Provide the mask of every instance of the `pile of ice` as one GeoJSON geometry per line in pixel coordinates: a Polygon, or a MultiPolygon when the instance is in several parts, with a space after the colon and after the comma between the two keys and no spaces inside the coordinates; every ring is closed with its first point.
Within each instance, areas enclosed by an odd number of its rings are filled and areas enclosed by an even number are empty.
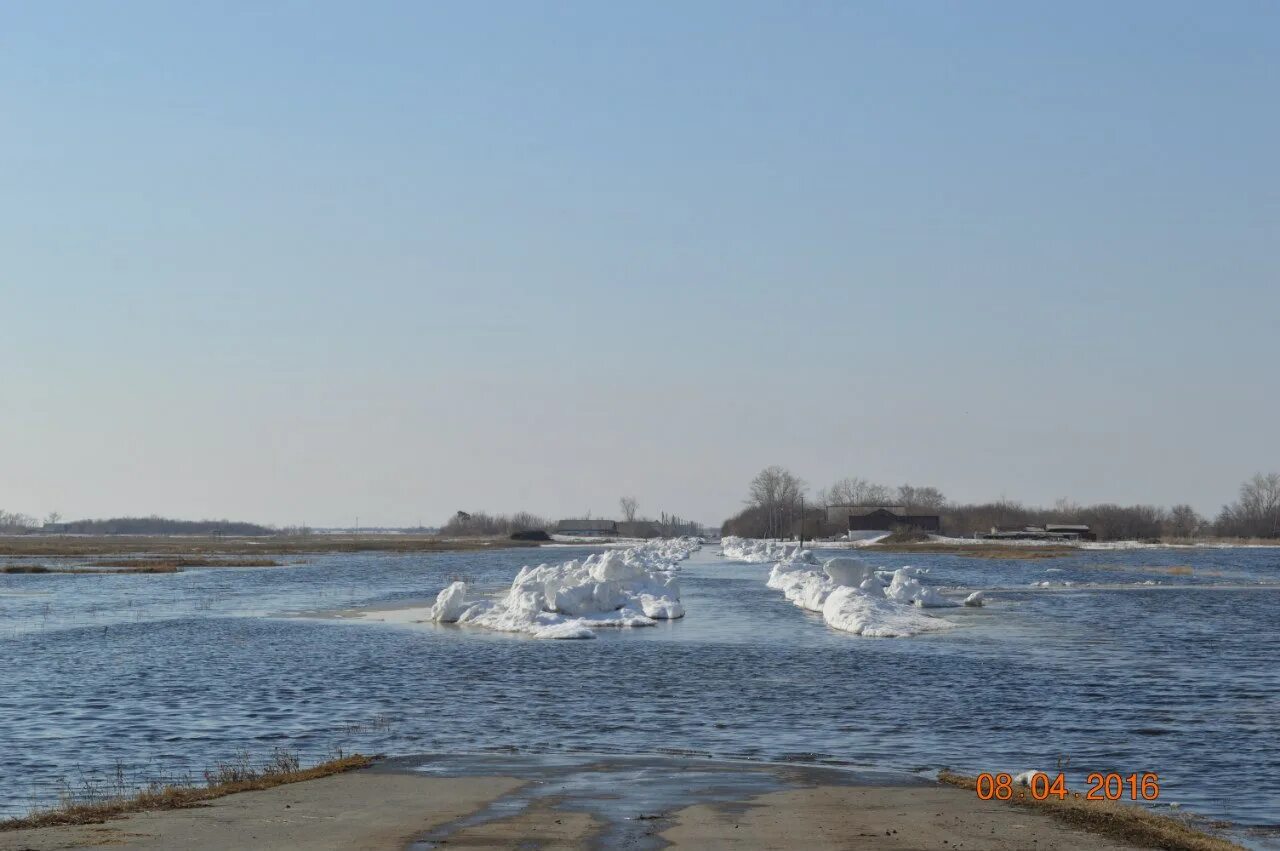
{"type": "MultiPolygon", "coordinates": [[[[782,591],[788,600],[802,608],[822,614],[826,623],[834,628],[869,637],[902,637],[951,628],[953,623],[924,614],[922,608],[954,607],[960,605],[945,598],[933,587],[923,585],[918,578],[928,570],[906,567],[891,571],[878,571],[862,560],[850,557],[835,557],[819,563],[810,550],[792,552],[774,566],[767,581],[769,587],[782,591]]],[[[981,596],[969,605],[981,605],[981,596]]]]}
{"type": "Polygon", "coordinates": [[[788,545],[778,541],[749,539],[733,536],[727,536],[721,539],[721,554],[727,559],[752,563],[768,563],[790,558],[798,548],[794,544],[788,545]]]}
{"type": "Polygon", "coordinates": [[[690,537],[655,541],[560,564],[521,568],[507,593],[496,599],[468,599],[466,583],[455,582],[440,592],[430,613],[433,621],[478,626],[501,631],[528,633],[539,638],[572,639],[594,638],[596,628],[650,626],[660,620],[684,617],[677,576],[678,564],[699,548],[701,542],[690,537]]]}

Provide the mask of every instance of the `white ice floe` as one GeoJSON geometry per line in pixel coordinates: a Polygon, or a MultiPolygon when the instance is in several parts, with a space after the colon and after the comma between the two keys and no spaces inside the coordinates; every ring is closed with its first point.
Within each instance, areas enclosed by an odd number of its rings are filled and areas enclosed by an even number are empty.
{"type": "Polygon", "coordinates": [[[923,585],[917,577],[920,573],[911,573],[909,568],[903,568],[894,572],[889,585],[884,592],[886,597],[897,602],[913,604],[920,608],[932,608],[955,607],[959,604],[941,595],[935,587],[923,585]]]}
{"type": "Polygon", "coordinates": [[[963,606],[974,607],[982,607],[984,604],[984,600],[985,596],[983,591],[979,590],[972,593],[965,598],[963,602],[963,606]]]}
{"type": "Polygon", "coordinates": [[[452,583],[438,594],[436,601],[431,611],[431,620],[437,622],[456,622],[470,605],[465,601],[466,589],[466,583],[459,581],[452,583]]]}
{"type": "Polygon", "coordinates": [[[767,581],[769,587],[782,591],[788,600],[804,609],[821,613],[826,623],[834,628],[868,637],[902,637],[951,628],[953,623],[923,614],[917,609],[929,606],[954,606],[958,604],[944,598],[934,588],[921,585],[917,576],[923,572],[912,568],[902,568],[892,572],[877,571],[870,565],[858,559],[847,557],[832,558],[820,564],[810,550],[793,551],[774,565],[767,581]]]}
{"type": "Polygon", "coordinates": [[[700,541],[689,538],[650,541],[624,550],[613,550],[578,561],[522,568],[505,594],[497,599],[467,599],[467,585],[457,581],[441,591],[430,611],[430,620],[512,632],[523,632],[539,638],[569,639],[594,638],[596,628],[652,626],[659,620],[681,618],[685,612],[680,600],[677,564],[699,548],[700,541]]]}
{"type": "Polygon", "coordinates": [[[854,587],[839,586],[829,594],[821,610],[826,623],[835,628],[866,637],[902,637],[949,628],[953,625],[947,621],[921,614],[916,609],[854,587]]]}

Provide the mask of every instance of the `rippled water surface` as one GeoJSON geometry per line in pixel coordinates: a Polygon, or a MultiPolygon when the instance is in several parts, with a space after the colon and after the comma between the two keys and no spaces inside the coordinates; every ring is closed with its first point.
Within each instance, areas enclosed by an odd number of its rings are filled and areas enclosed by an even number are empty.
{"type": "Polygon", "coordinates": [[[0,575],[0,812],[11,814],[121,767],[134,777],[197,776],[207,765],[243,750],[263,754],[280,745],[317,759],[335,748],[401,754],[517,750],[522,752],[677,753],[924,771],[946,766],[969,771],[1048,768],[1066,754],[1075,783],[1088,771],[1159,772],[1164,801],[1249,825],[1280,824],[1280,549],[1090,551],[1064,558],[1019,561],[883,554],[867,557],[883,567],[927,566],[936,585],[996,589],[983,609],[945,610],[962,628],[914,639],[874,640],[838,633],[764,586],[768,566],[726,562],[709,546],[682,567],[687,618],[653,628],[604,632],[598,641],[541,641],[450,626],[399,626],[287,615],[430,598],[453,577],[496,591],[525,563],[581,557],[591,549],[507,550],[445,554],[350,554],[309,557],[305,563],[276,568],[191,570],[173,575],[0,575]]]}

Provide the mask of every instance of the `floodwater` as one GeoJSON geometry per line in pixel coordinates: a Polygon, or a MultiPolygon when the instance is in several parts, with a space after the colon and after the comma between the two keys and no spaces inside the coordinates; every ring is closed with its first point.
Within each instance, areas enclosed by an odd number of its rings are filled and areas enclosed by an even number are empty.
{"type": "Polygon", "coordinates": [[[15,815],[66,792],[93,792],[115,782],[192,776],[241,752],[263,757],[279,746],[318,760],[338,749],[394,755],[462,754],[557,758],[573,755],[680,755],[926,775],[944,766],[968,772],[1067,768],[1068,782],[1081,787],[1089,771],[1160,774],[1160,801],[1258,830],[1249,842],[1269,848],[1280,819],[1280,549],[1102,550],[1026,561],[858,553],[881,567],[928,566],[927,583],[990,591],[986,608],[939,610],[961,628],[908,639],[865,639],[833,630],[764,585],[769,566],[725,561],[711,545],[681,567],[686,618],[652,628],[602,631],[597,641],[544,641],[456,626],[392,625],[298,614],[428,600],[452,579],[465,578],[479,590],[503,589],[522,564],[582,557],[590,547],[449,553],[323,555],[283,567],[197,569],[157,575],[0,575],[0,814],[15,815]]]}

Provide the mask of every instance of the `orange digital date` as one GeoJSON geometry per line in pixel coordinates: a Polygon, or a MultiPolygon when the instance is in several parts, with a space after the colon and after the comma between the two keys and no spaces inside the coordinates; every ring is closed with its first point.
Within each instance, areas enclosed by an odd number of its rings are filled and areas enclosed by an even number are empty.
{"type": "MultiPolygon", "coordinates": [[[[1087,800],[1099,800],[1118,801],[1127,796],[1131,800],[1155,801],[1159,796],[1159,776],[1155,773],[1130,774],[1124,777],[1118,773],[1104,773],[1095,772],[1087,775],[1086,782],[1090,787],[1083,797],[1087,800]]],[[[1008,773],[982,773],[976,777],[976,794],[982,800],[1010,800],[1014,794],[1014,780],[1008,773]]],[[[1053,776],[1043,773],[1032,774],[1027,783],[1032,799],[1043,800],[1053,796],[1062,801],[1070,794],[1066,787],[1064,775],[1060,772],[1053,776]]]]}

